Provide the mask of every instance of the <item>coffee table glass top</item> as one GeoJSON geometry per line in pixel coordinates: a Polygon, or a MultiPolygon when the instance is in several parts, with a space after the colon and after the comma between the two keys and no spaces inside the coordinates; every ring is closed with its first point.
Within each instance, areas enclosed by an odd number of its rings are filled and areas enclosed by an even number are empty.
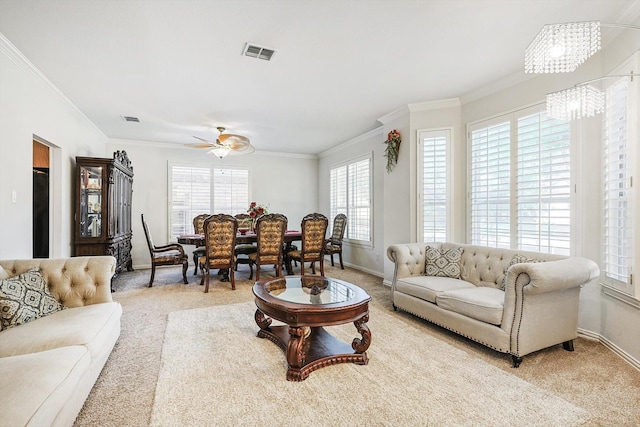
{"type": "Polygon", "coordinates": [[[265,291],[275,298],[292,303],[315,305],[347,302],[355,296],[355,291],[343,282],[338,281],[325,277],[299,276],[290,276],[276,279],[265,284],[265,291]]]}

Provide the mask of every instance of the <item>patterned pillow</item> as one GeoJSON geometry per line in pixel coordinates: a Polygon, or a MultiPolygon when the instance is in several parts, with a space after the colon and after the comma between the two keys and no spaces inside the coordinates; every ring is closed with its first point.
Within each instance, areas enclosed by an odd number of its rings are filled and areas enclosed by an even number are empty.
{"type": "Polygon", "coordinates": [[[460,262],[463,248],[452,248],[445,250],[427,246],[425,254],[425,275],[432,276],[446,277],[459,279],[461,274],[460,262]]]}
{"type": "Polygon", "coordinates": [[[67,308],[56,300],[49,290],[46,282],[38,268],[33,268],[28,271],[16,277],[8,278],[0,281],[0,330],[8,329],[67,308]]]}
{"type": "Polygon", "coordinates": [[[519,254],[515,254],[512,258],[507,268],[506,268],[500,290],[505,290],[507,283],[507,272],[510,267],[516,264],[523,263],[534,263],[545,262],[545,260],[537,259],[530,259],[523,255],[519,254]]]}

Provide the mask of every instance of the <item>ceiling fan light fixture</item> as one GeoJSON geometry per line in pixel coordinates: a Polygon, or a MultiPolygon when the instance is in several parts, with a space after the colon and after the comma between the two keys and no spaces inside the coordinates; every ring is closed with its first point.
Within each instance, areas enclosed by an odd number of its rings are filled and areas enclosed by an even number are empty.
{"type": "Polygon", "coordinates": [[[228,155],[231,150],[232,149],[228,146],[224,145],[217,145],[212,147],[210,151],[207,153],[209,153],[213,154],[221,159],[228,155]]]}

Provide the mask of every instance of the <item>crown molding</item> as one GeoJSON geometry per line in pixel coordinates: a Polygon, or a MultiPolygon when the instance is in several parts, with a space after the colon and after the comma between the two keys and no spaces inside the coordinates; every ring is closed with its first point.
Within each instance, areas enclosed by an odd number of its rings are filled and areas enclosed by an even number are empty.
{"type": "Polygon", "coordinates": [[[320,153],[318,155],[319,158],[323,158],[333,154],[346,148],[357,144],[378,136],[381,136],[383,132],[383,126],[378,126],[378,127],[356,137],[342,143],[330,149],[320,153]]]}
{"type": "MultiPolygon", "coordinates": [[[[106,142],[109,144],[132,145],[137,146],[142,146],[147,148],[151,147],[163,149],[175,149],[192,151],[193,148],[186,147],[184,144],[176,143],[138,140],[122,139],[110,139],[106,142]]],[[[267,151],[261,151],[257,150],[252,153],[254,155],[294,158],[300,159],[317,160],[319,155],[309,154],[303,154],[267,151]]]]}
{"type": "Polygon", "coordinates": [[[380,123],[384,125],[392,121],[403,117],[409,114],[409,110],[408,106],[404,106],[387,114],[377,119],[380,123]]]}
{"type": "Polygon", "coordinates": [[[29,73],[59,96],[68,106],[72,110],[79,115],[97,132],[106,139],[108,139],[106,135],[96,126],[94,122],[87,117],[79,108],[32,63],[20,52],[18,48],[14,45],[0,32],[0,52],[4,54],[9,60],[23,70],[29,73]]]}
{"type": "Polygon", "coordinates": [[[451,108],[461,107],[461,102],[459,98],[450,98],[446,99],[431,101],[427,101],[416,103],[412,103],[407,105],[410,112],[418,112],[431,110],[451,108]]]}

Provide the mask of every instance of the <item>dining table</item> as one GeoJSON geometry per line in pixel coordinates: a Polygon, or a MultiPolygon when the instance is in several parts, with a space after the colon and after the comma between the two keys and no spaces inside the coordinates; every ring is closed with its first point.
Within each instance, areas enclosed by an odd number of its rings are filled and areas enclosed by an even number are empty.
{"type": "MultiPolygon", "coordinates": [[[[206,244],[204,234],[185,234],[177,236],[178,243],[188,245],[193,245],[197,247],[204,247],[206,244]]],[[[288,251],[291,250],[292,242],[302,240],[302,232],[298,230],[286,230],[284,235],[285,249],[285,256],[288,251]]],[[[247,231],[238,232],[236,236],[236,244],[247,244],[256,243],[257,239],[257,234],[249,230],[247,231]]],[[[283,257],[283,261],[289,275],[293,274],[285,257],[283,257]]]]}

